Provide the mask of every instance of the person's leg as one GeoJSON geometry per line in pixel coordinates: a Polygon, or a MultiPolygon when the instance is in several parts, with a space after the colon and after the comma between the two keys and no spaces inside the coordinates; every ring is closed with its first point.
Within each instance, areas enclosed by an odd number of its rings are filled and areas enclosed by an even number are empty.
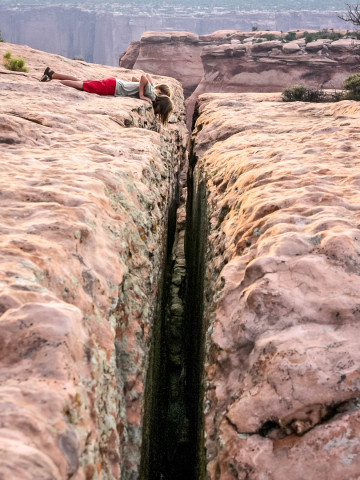
{"type": "Polygon", "coordinates": [[[68,86],[79,90],[83,90],[83,81],[78,80],[69,80],[63,79],[65,80],[60,80],[60,83],[66,86],[68,86]]]}
{"type": "Polygon", "coordinates": [[[79,78],[75,76],[67,75],[54,72],[51,77],[53,79],[62,80],[66,80],[79,81],[79,78]]]}

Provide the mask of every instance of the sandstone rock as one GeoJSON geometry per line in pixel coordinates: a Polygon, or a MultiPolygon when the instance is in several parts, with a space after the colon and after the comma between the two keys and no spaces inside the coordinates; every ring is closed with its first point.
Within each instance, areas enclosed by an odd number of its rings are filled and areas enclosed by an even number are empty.
{"type": "Polygon", "coordinates": [[[306,44],[306,50],[310,52],[314,52],[318,51],[322,49],[324,45],[324,42],[320,39],[306,44]]]}
{"type": "Polygon", "coordinates": [[[40,83],[39,79],[48,64],[57,71],[94,79],[116,76],[128,79],[140,73],[116,68],[88,64],[14,45],[0,43],[0,55],[10,49],[14,56],[23,56],[30,71],[26,74],[0,69],[0,142],[1,158],[0,199],[1,205],[0,238],[0,478],[17,480],[32,479],[102,479],[136,478],[139,469],[145,386],[154,311],[159,293],[160,269],[167,229],[167,212],[180,160],[187,142],[184,123],[183,98],[179,84],[172,79],[156,78],[170,83],[174,93],[176,123],[164,128],[155,121],[152,106],[141,100],[98,96],[68,88],[56,82],[40,83]]]}
{"type": "Polygon", "coordinates": [[[282,47],[282,42],[277,40],[273,40],[275,41],[266,41],[258,43],[253,44],[252,48],[251,49],[251,53],[255,53],[267,51],[271,51],[273,48],[277,48],[282,47]]]}
{"type": "Polygon", "coordinates": [[[209,217],[209,240],[205,263],[207,283],[205,318],[207,322],[205,425],[206,462],[209,479],[292,480],[330,480],[357,478],[360,470],[359,450],[360,414],[359,338],[360,246],[358,186],[360,175],[358,123],[360,119],[360,108],[356,102],[325,104],[281,103],[277,94],[209,94],[200,96],[196,127],[193,134],[193,158],[198,157],[194,177],[206,184],[207,195],[204,200],[209,217]]]}
{"type": "Polygon", "coordinates": [[[119,66],[124,67],[122,68],[132,69],[138,57],[140,49],[140,43],[141,42],[137,41],[136,42],[132,42],[126,50],[120,54],[119,59],[119,66]]]}
{"type": "MultiPolygon", "coordinates": [[[[195,101],[199,94],[206,92],[260,92],[281,91],[296,84],[301,84],[309,88],[331,88],[341,89],[344,79],[358,70],[359,58],[356,48],[357,40],[347,39],[335,41],[328,39],[322,39],[305,44],[305,40],[300,38],[288,43],[281,43],[281,32],[254,32],[220,31],[212,35],[194,36],[181,31],[180,40],[173,40],[177,36],[176,32],[170,32],[157,34],[151,33],[144,35],[140,43],[140,52],[134,67],[153,72],[161,72],[174,77],[182,82],[187,100],[187,123],[190,128],[195,101]],[[264,41],[256,43],[265,34],[276,35],[279,40],[264,41]],[[155,38],[163,39],[156,44],[155,38]],[[233,43],[235,39],[243,43],[233,43]],[[147,43],[148,36],[152,43],[147,43]]],[[[127,63],[119,63],[126,67],[127,63]]]]}
{"type": "MultiPolygon", "coordinates": [[[[210,43],[214,44],[223,43],[226,36],[226,32],[215,32],[211,35],[201,36],[188,32],[145,32],[141,37],[139,54],[133,66],[138,69],[142,69],[155,74],[161,71],[167,71],[168,75],[181,80],[184,90],[185,95],[189,96],[194,90],[201,79],[203,72],[200,56],[204,46],[210,43]],[[159,55],[159,49],[162,51],[159,55]]],[[[124,66],[127,64],[120,60],[120,66],[124,66]]]]}
{"type": "Polygon", "coordinates": [[[294,41],[287,43],[283,44],[282,49],[284,53],[290,53],[288,54],[295,53],[296,53],[301,50],[301,48],[298,42],[299,41],[294,41]]]}
{"type": "Polygon", "coordinates": [[[359,40],[351,39],[339,39],[339,40],[332,42],[328,44],[329,49],[334,52],[344,52],[348,53],[351,51],[357,54],[360,45],[360,41],[359,40]]]}

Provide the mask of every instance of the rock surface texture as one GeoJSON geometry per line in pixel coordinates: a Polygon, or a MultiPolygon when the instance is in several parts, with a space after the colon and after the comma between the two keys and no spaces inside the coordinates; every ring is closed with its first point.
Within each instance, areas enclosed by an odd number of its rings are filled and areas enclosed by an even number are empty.
{"type": "Polygon", "coordinates": [[[197,158],[194,177],[207,188],[206,206],[209,218],[209,238],[206,259],[205,317],[207,321],[205,420],[206,465],[209,479],[326,480],[357,479],[360,473],[360,355],[359,351],[360,279],[360,162],[359,105],[352,101],[329,104],[282,103],[276,94],[247,94],[237,95],[201,95],[198,106],[198,117],[193,137],[192,163],[197,158]]]}
{"type": "Polygon", "coordinates": [[[161,267],[166,242],[167,212],[173,193],[174,178],[177,174],[187,141],[181,87],[173,79],[166,79],[173,87],[176,109],[168,128],[161,127],[154,117],[152,106],[142,100],[98,96],[68,88],[56,82],[40,83],[39,79],[47,64],[57,71],[95,80],[113,76],[129,79],[133,72],[74,61],[22,47],[0,43],[0,55],[9,50],[25,58],[30,73],[16,73],[0,68],[0,141],[1,163],[0,188],[0,449],[0,478],[16,480],[82,479],[138,479],[146,375],[154,314],[161,285],[161,267]]]}
{"type": "Polygon", "coordinates": [[[183,32],[147,32],[142,35],[140,45],[129,48],[128,54],[120,58],[120,66],[128,68],[140,68],[146,71],[172,76],[182,83],[186,97],[190,96],[187,101],[188,125],[191,126],[191,117],[197,97],[202,93],[233,92],[279,92],[285,88],[300,84],[313,89],[341,89],[344,79],[358,71],[360,62],[359,49],[360,41],[349,38],[337,40],[324,39],[306,43],[303,37],[284,44],[280,39],[286,35],[279,32],[242,32],[229,30],[216,32],[210,35],[199,35],[183,32]],[[275,37],[275,40],[266,40],[265,35],[275,37]]]}

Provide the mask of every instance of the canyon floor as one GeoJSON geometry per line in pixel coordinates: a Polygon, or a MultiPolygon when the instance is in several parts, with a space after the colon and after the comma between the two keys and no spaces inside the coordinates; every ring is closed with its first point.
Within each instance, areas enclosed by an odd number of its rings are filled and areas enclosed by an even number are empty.
{"type": "MultiPolygon", "coordinates": [[[[158,338],[154,333],[163,283],[170,210],[176,196],[178,177],[183,178],[188,137],[182,91],[179,82],[167,78],[174,91],[175,110],[168,127],[158,125],[150,105],[135,99],[101,97],[39,80],[46,66],[85,78],[109,77],[130,78],[135,72],[76,61],[15,45],[0,44],[0,56],[8,49],[25,58],[30,73],[17,73],[0,68],[0,144],[2,173],[0,177],[0,454],[0,478],[18,480],[149,480],[174,480],[163,472],[147,476],[144,458],[151,448],[149,413],[156,398],[151,349],[158,338]]],[[[354,480],[359,478],[360,384],[359,322],[360,308],[360,160],[359,105],[349,101],[327,104],[282,103],[279,93],[201,94],[196,109],[197,121],[190,141],[186,221],[185,245],[188,295],[183,296],[186,319],[195,311],[198,324],[189,328],[180,344],[192,343],[191,361],[185,359],[173,390],[200,383],[197,399],[189,392],[184,416],[196,417],[192,459],[196,464],[192,480],[354,480]]],[[[176,338],[175,328],[180,317],[175,316],[168,326],[176,338]]]]}

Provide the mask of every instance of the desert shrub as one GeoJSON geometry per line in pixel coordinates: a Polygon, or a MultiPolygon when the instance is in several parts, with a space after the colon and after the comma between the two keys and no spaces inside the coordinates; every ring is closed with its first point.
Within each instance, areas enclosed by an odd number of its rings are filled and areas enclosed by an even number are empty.
{"type": "Polygon", "coordinates": [[[303,101],[303,99],[305,95],[307,89],[305,87],[298,85],[295,86],[291,88],[284,89],[282,93],[282,100],[287,102],[298,101],[303,101]]]}
{"type": "Polygon", "coordinates": [[[296,39],[296,32],[293,32],[291,31],[287,33],[283,38],[284,41],[288,42],[292,41],[296,39]]]}
{"type": "Polygon", "coordinates": [[[347,37],[360,40],[360,31],[350,31],[352,32],[347,31],[346,36],[347,37]]]}
{"type": "Polygon", "coordinates": [[[265,33],[265,34],[260,35],[260,38],[266,39],[267,41],[271,41],[276,39],[278,37],[274,34],[270,33],[269,34],[265,33]]]}
{"type": "Polygon", "coordinates": [[[343,89],[347,91],[346,92],[344,96],[344,99],[355,100],[359,101],[360,99],[360,73],[357,73],[350,76],[345,80],[343,84],[343,89]]]}
{"type": "Polygon", "coordinates": [[[24,58],[20,57],[12,57],[11,51],[6,51],[4,55],[3,56],[3,63],[4,65],[8,70],[22,72],[28,72],[28,70],[25,66],[25,62],[24,58]]]}
{"type": "Polygon", "coordinates": [[[0,42],[4,42],[4,38],[2,36],[1,29],[0,31],[0,42]]]}
{"type": "Polygon", "coordinates": [[[286,102],[302,101],[305,102],[315,102],[330,101],[330,98],[320,89],[316,90],[312,90],[300,85],[297,85],[293,87],[283,90],[282,95],[282,100],[286,102]]]}
{"type": "Polygon", "coordinates": [[[317,32],[310,33],[306,31],[305,31],[303,35],[306,43],[311,43],[309,42],[315,41],[319,39],[324,39],[337,40],[344,37],[345,35],[339,32],[330,31],[329,32],[327,28],[317,32]]]}
{"type": "Polygon", "coordinates": [[[252,30],[253,32],[258,30],[258,26],[252,26],[252,30]]]}

